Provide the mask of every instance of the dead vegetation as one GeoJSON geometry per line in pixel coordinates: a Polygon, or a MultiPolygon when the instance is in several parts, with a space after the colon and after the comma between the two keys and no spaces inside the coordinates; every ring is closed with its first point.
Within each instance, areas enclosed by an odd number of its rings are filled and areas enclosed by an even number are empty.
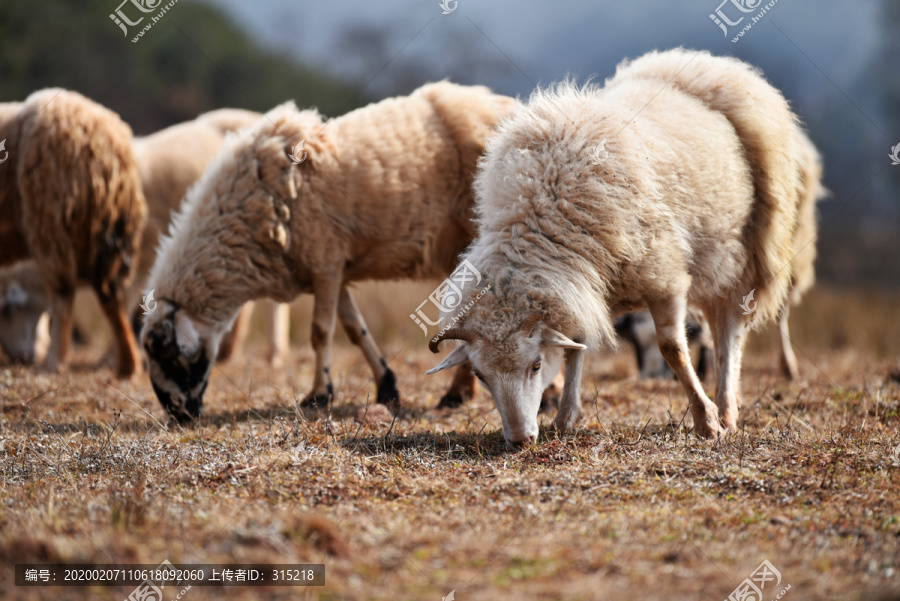
{"type": "MultiPolygon", "coordinates": [[[[806,345],[846,326],[824,319],[810,328],[799,310],[795,339],[804,379],[789,385],[777,376],[777,353],[771,340],[756,340],[745,364],[740,433],[712,443],[692,435],[678,382],[637,382],[630,353],[591,355],[582,389],[587,417],[576,434],[557,437],[543,432],[538,442],[514,454],[505,450],[498,415],[486,393],[459,410],[434,410],[446,381],[422,375],[433,360],[420,338],[397,339],[385,349],[407,393],[399,419],[362,419],[375,391],[369,370],[352,347],[338,348],[334,371],[340,396],[329,413],[299,409],[315,365],[311,350],[297,345],[284,371],[268,369],[261,348],[244,362],[216,367],[207,393],[205,418],[197,429],[164,428],[163,414],[147,381],[119,383],[109,369],[87,369],[103,351],[99,344],[79,352],[68,372],[53,376],[15,367],[0,368],[0,562],[139,563],[325,563],[327,585],[322,588],[191,588],[184,599],[440,599],[455,590],[456,599],[724,599],[766,558],[792,587],[783,599],[898,599],[900,584],[900,384],[888,376],[900,363],[872,348],[806,345]]],[[[10,599],[125,599],[131,588],[15,588],[11,570],[1,571],[0,585],[10,599]]],[[[831,297],[812,296],[811,307],[830,307],[831,297]]]]}

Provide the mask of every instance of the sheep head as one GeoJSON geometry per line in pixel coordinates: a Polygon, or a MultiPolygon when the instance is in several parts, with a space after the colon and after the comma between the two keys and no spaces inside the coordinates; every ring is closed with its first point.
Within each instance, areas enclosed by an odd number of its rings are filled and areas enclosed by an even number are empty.
{"type": "Polygon", "coordinates": [[[220,326],[204,324],[188,315],[187,311],[171,301],[162,299],[151,313],[145,316],[141,334],[141,345],[146,354],[149,373],[154,391],[168,414],[180,423],[186,423],[200,416],[203,397],[222,336],[227,329],[220,326]]]}
{"type": "Polygon", "coordinates": [[[490,392],[501,415],[504,437],[510,447],[536,439],[538,432],[537,419],[542,393],[551,383],[563,364],[565,349],[586,349],[585,345],[576,342],[543,323],[546,313],[535,312],[517,322],[517,327],[505,327],[501,324],[488,322],[478,317],[468,320],[464,328],[452,329],[432,340],[430,347],[433,352],[438,352],[438,345],[443,340],[457,339],[462,342],[437,366],[426,373],[431,374],[470,361],[476,376],[490,392]]]}
{"type": "Polygon", "coordinates": [[[38,348],[38,328],[41,318],[50,308],[44,284],[36,264],[32,261],[28,261],[14,267],[0,270],[0,347],[14,363],[32,365],[40,352],[38,348]]]}

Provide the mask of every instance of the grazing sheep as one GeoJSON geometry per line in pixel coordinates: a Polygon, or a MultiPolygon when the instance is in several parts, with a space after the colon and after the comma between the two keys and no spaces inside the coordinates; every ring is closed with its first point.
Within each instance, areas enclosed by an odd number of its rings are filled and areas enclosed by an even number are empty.
{"type": "MultiPolygon", "coordinates": [[[[817,222],[816,215],[816,203],[827,195],[827,191],[821,184],[821,159],[817,150],[804,131],[798,128],[797,148],[799,152],[798,165],[800,169],[801,185],[799,192],[799,207],[797,227],[794,236],[792,267],[792,277],[788,303],[784,307],[778,319],[781,345],[780,366],[783,376],[790,380],[799,379],[799,371],[795,354],[792,348],[788,323],[790,305],[798,305],[806,291],[811,288],[815,280],[814,262],[816,255],[817,222]]],[[[640,372],[642,378],[669,378],[673,375],[658,350],[655,329],[648,311],[630,313],[616,322],[616,332],[634,344],[640,372]],[[659,362],[653,359],[658,356],[659,362]]],[[[701,315],[688,322],[688,339],[693,331],[700,332],[700,362],[697,368],[698,377],[703,381],[706,367],[712,363],[706,357],[713,352],[711,339],[706,333],[708,326],[701,315]]]]}
{"type": "Polygon", "coordinates": [[[13,362],[29,365],[46,356],[45,339],[39,325],[49,306],[49,301],[43,279],[33,260],[17,262],[13,267],[3,268],[3,276],[0,280],[0,347],[13,362]]]}
{"type": "Polygon", "coordinates": [[[660,350],[686,390],[697,434],[708,437],[736,428],[741,352],[748,327],[775,318],[784,303],[791,276],[790,261],[797,214],[797,174],[794,138],[795,118],[783,96],[749,66],[737,60],[678,50],[627,62],[607,86],[577,88],[568,82],[534,94],[526,107],[504,123],[488,145],[476,181],[479,234],[464,256],[492,285],[487,293],[466,289],[463,301],[483,295],[456,327],[431,340],[435,353],[442,338],[463,341],[429,374],[469,360],[494,397],[503,422],[504,437],[510,445],[536,439],[540,392],[565,361],[565,385],[553,426],[561,431],[574,427],[581,415],[580,380],[585,348],[614,345],[613,316],[647,305],[656,323],[660,350]],[[714,329],[719,383],[715,405],[707,398],[689,361],[685,325],[688,304],[701,308],[714,329]],[[678,85],[641,73],[643,66],[655,60],[678,63],[678,85]],[[738,305],[754,289],[758,305],[746,316],[738,305]]]}
{"type": "Polygon", "coordinates": [[[275,108],[251,130],[232,138],[188,196],[181,213],[174,217],[171,236],[164,240],[148,286],[156,289],[160,308],[146,319],[142,339],[153,384],[162,405],[178,419],[198,417],[211,366],[222,335],[243,302],[262,297],[288,302],[302,292],[313,292],[315,299],[311,338],[316,357],[314,386],[305,403],[321,407],[334,394],[329,371],[334,324],[337,316],[354,344],[360,346],[378,382],[377,402],[391,404],[399,402],[394,375],[369,333],[347,286],[356,280],[429,279],[448,275],[473,235],[471,181],[486,139],[495,124],[517,106],[515,102],[481,87],[465,87],[443,82],[424,86],[407,97],[390,98],[325,123],[315,111],[298,111],[292,102],[275,108]]]}
{"type": "MultiPolygon", "coordinates": [[[[257,113],[235,109],[222,109],[206,113],[191,121],[175,125],[148,136],[134,138],[134,150],[149,215],[142,237],[138,266],[126,295],[126,305],[131,313],[135,332],[139,332],[141,313],[137,306],[142,301],[143,287],[154,259],[159,236],[167,227],[173,211],[177,209],[189,186],[198,180],[207,164],[221,148],[226,134],[253,124],[262,116],[257,113]]],[[[27,260],[12,268],[0,269],[0,288],[9,288],[17,293],[18,303],[6,303],[0,315],[0,346],[13,361],[30,364],[35,356],[34,341],[39,318],[50,306],[36,263],[27,260]]],[[[270,333],[269,357],[273,364],[279,365],[287,351],[288,325],[284,317],[287,307],[266,306],[267,313],[272,313],[270,333]]],[[[235,345],[224,345],[219,359],[227,359],[235,345]]],[[[252,304],[242,312],[241,323],[247,323],[252,304]]]]}
{"type": "Polygon", "coordinates": [[[91,285],[114,332],[117,350],[117,376],[129,377],[140,368],[134,336],[124,312],[124,295],[132,270],[147,214],[132,147],[131,129],[114,113],[74,92],[51,88],[33,93],[17,111],[1,110],[0,139],[6,139],[10,158],[0,166],[0,266],[33,257],[50,298],[52,336],[45,366],[54,371],[66,360],[71,334],[72,305],[76,288],[81,282],[91,285]]]}

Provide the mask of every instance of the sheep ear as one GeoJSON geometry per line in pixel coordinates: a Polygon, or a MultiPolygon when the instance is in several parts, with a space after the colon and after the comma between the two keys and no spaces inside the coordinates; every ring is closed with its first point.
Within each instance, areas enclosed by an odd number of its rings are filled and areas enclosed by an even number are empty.
{"type": "Polygon", "coordinates": [[[180,353],[189,360],[195,359],[199,352],[201,347],[199,333],[196,329],[191,319],[180,310],[175,317],[175,324],[176,340],[180,353]]]}
{"type": "Polygon", "coordinates": [[[588,348],[586,345],[575,342],[561,333],[551,328],[544,328],[542,335],[542,345],[545,346],[584,350],[588,348]]]}
{"type": "Polygon", "coordinates": [[[468,353],[467,344],[463,343],[452,351],[440,364],[426,372],[427,375],[433,374],[443,370],[448,369],[465,362],[469,360],[468,353]]]}

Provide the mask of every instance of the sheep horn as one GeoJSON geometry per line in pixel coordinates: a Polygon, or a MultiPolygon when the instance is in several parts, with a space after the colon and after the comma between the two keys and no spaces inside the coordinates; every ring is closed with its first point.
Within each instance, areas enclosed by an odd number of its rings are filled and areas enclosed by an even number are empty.
{"type": "Polygon", "coordinates": [[[480,335],[473,331],[457,328],[452,328],[438,335],[429,341],[429,349],[434,353],[439,353],[439,343],[444,340],[462,340],[471,344],[480,338],[480,335]]]}
{"type": "Polygon", "coordinates": [[[546,311],[538,311],[533,313],[527,318],[523,322],[520,328],[520,332],[526,332],[528,337],[531,336],[535,328],[546,316],[546,311]]]}

